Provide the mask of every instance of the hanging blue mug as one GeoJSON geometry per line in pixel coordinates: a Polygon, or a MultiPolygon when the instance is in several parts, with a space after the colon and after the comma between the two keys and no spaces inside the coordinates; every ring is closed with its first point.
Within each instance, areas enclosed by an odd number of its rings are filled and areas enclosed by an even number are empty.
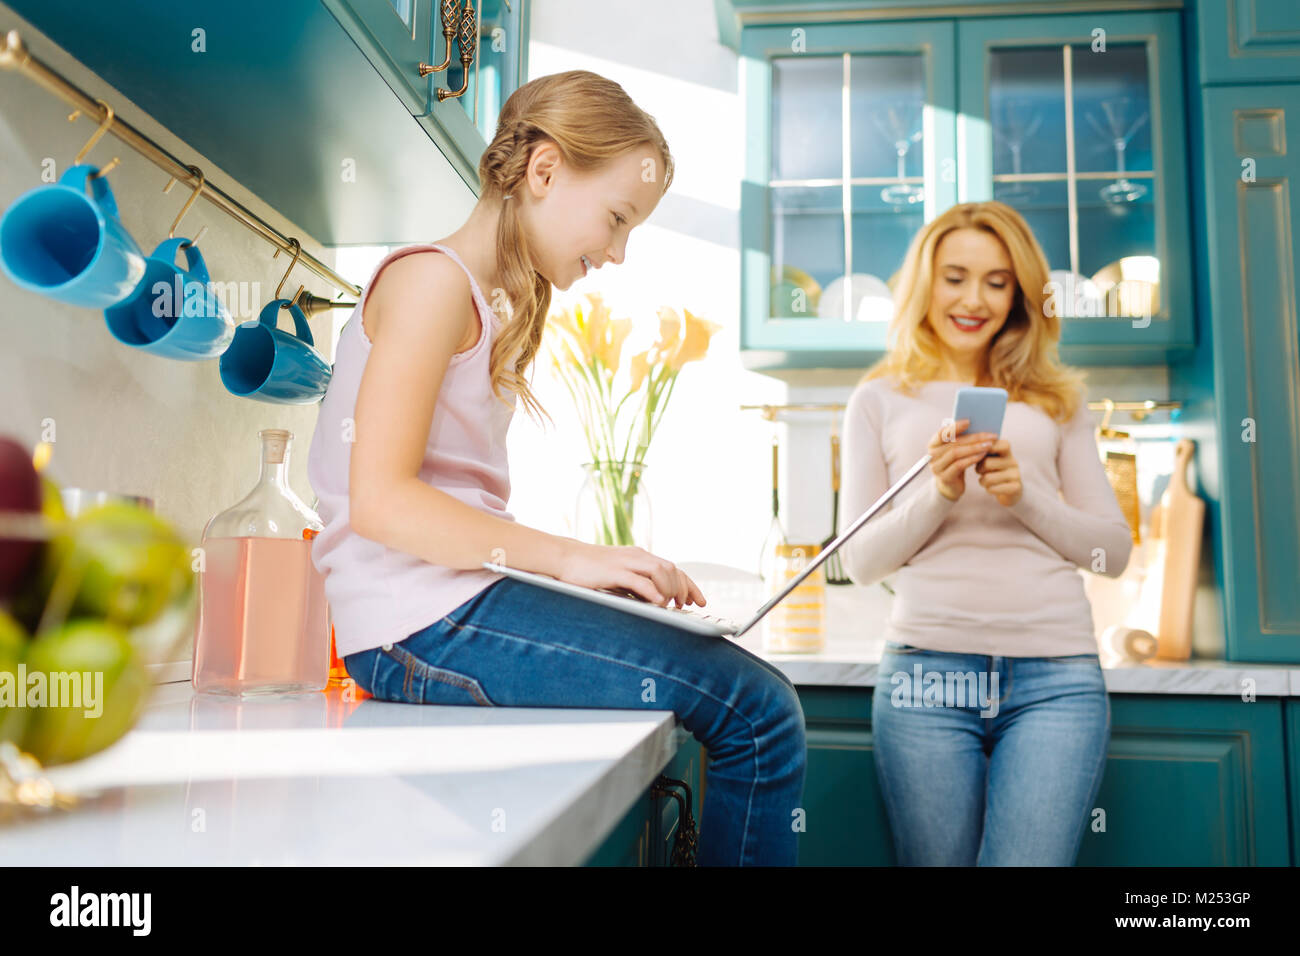
{"type": "Polygon", "coordinates": [[[120,221],[117,206],[107,180],[91,165],[74,165],[56,183],[39,186],[21,195],[6,211],[0,222],[0,265],[16,285],[73,305],[104,309],[127,297],[136,287],[146,268],[143,253],[120,221]],[[94,196],[87,195],[88,184],[94,196]]]}
{"type": "Polygon", "coordinates": [[[199,249],[189,239],[179,237],[164,240],[147,259],[144,276],[130,297],[104,311],[109,330],[119,342],[162,357],[184,361],[197,361],[215,358],[223,354],[233,339],[236,327],[224,305],[211,289],[209,272],[199,249]],[[184,250],[189,269],[179,269],[175,263],[177,252],[184,250]]]}
{"type": "Polygon", "coordinates": [[[247,322],[237,327],[231,344],[219,360],[219,370],[223,385],[234,395],[277,404],[312,404],[323,398],[333,370],[314,347],[314,341],[304,313],[288,299],[274,299],[263,308],[256,322],[247,322]],[[288,308],[294,320],[296,335],[277,329],[277,319],[281,308],[288,308]]]}

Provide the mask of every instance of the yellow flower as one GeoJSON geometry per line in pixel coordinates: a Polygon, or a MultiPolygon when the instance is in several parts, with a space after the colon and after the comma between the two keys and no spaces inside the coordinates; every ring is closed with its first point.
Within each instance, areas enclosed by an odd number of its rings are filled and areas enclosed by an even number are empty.
{"type": "Polygon", "coordinates": [[[587,293],[588,307],[584,310],[580,303],[571,310],[560,310],[550,316],[547,330],[562,341],[566,339],[573,347],[564,354],[565,359],[595,371],[597,361],[603,369],[603,378],[611,381],[620,366],[623,345],[633,329],[635,323],[630,319],[612,319],[610,310],[598,293],[587,293]]]}
{"type": "Polygon", "coordinates": [[[598,343],[596,354],[607,370],[611,378],[617,371],[620,364],[622,347],[633,327],[633,321],[629,319],[619,319],[608,322],[607,333],[604,341],[598,343]]]}
{"type": "Polygon", "coordinates": [[[661,307],[657,310],[660,321],[660,333],[659,338],[654,347],[658,359],[663,359],[674,353],[681,336],[681,319],[675,310],[669,307],[661,307]]]}
{"type": "Polygon", "coordinates": [[[656,346],[659,355],[670,371],[678,372],[686,363],[704,358],[707,353],[711,337],[722,329],[720,325],[696,316],[688,310],[683,309],[684,320],[679,317],[674,309],[663,307],[658,310],[661,323],[661,337],[656,346]]]}
{"type": "Polygon", "coordinates": [[[630,363],[631,382],[629,392],[634,393],[638,391],[649,372],[651,350],[647,350],[633,356],[630,363]]]}

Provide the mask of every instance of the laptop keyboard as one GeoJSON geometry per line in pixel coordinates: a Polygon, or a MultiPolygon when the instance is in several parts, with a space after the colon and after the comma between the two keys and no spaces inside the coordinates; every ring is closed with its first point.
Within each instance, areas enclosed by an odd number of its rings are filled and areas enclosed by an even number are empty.
{"type": "MultiPolygon", "coordinates": [[[[694,606],[660,605],[654,605],[664,610],[690,615],[698,619],[735,631],[740,629],[739,624],[729,618],[721,618],[704,612],[694,606]]],[[[649,604],[642,596],[626,588],[616,587],[599,589],[649,604]]]]}
{"type": "Polygon", "coordinates": [[[664,609],[676,612],[686,614],[699,619],[727,628],[734,630],[739,630],[739,625],[729,619],[707,614],[695,607],[682,607],[672,606],[664,609]]]}

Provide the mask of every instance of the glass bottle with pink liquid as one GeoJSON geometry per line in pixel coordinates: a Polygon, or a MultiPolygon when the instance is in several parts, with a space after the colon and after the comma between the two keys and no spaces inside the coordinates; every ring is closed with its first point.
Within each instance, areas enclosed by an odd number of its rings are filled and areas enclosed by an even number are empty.
{"type": "Polygon", "coordinates": [[[324,581],[311,560],[312,538],[324,528],[318,516],[292,491],[287,478],[292,432],[282,429],[263,429],[258,434],[261,444],[261,472],[256,486],[240,502],[213,516],[204,529],[199,617],[194,649],[192,684],[197,692],[244,696],[260,694],[318,692],[326,688],[329,672],[329,613],[324,594],[324,581]]]}

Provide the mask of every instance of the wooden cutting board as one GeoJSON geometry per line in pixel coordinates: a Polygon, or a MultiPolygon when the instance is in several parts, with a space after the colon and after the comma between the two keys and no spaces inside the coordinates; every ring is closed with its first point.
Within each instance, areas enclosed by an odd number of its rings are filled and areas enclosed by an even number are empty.
{"type": "Polygon", "coordinates": [[[1181,439],[1175,447],[1175,463],[1169,484],[1151,515],[1150,526],[1155,546],[1146,584],[1158,590],[1157,658],[1167,660],[1185,660],[1190,657],[1193,609],[1198,576],[1205,503],[1189,486],[1187,474],[1196,446],[1190,439],[1181,439]]]}

